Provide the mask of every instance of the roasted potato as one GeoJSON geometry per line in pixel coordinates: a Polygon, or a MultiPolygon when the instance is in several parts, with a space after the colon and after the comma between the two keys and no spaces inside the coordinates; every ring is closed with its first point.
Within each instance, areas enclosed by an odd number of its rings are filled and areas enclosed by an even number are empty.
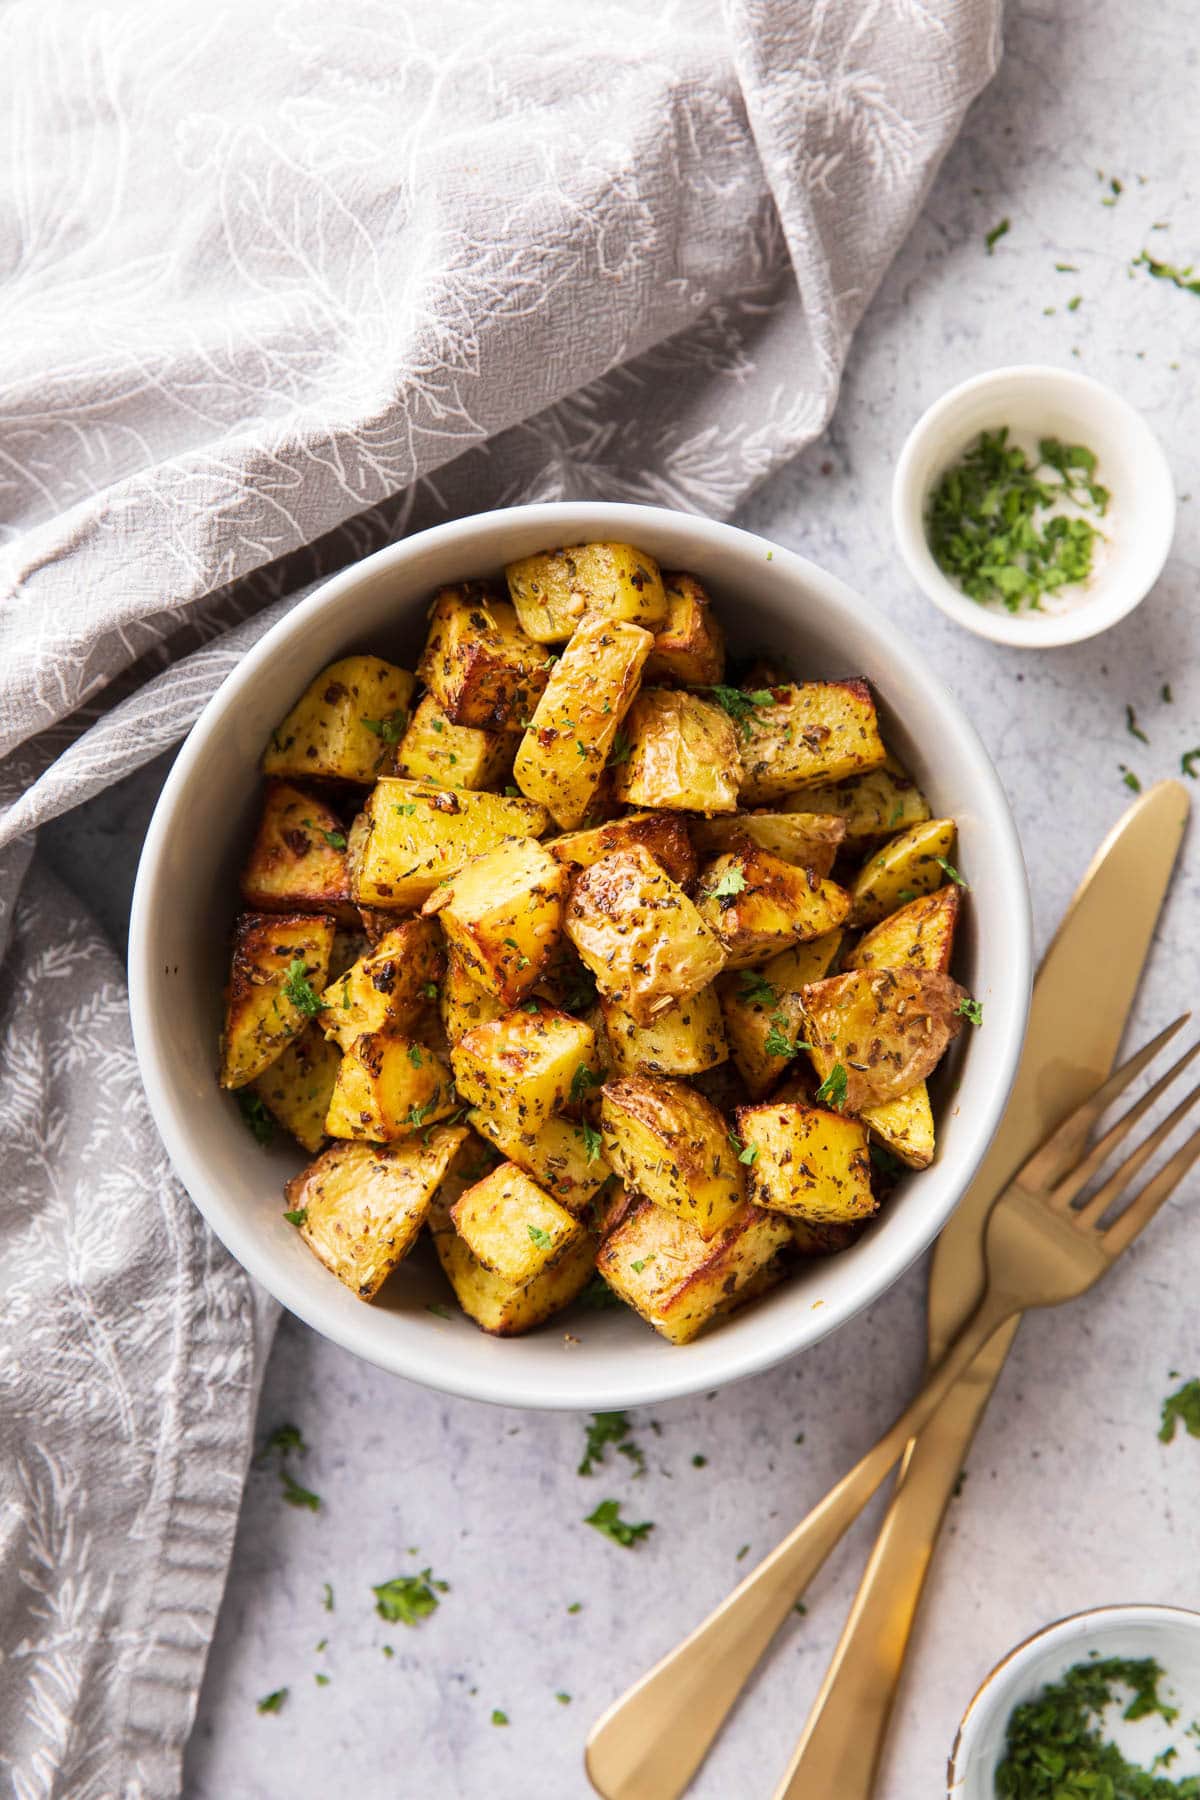
{"type": "Polygon", "coordinates": [[[550,962],[561,940],[564,904],[569,879],[567,869],[534,840],[512,840],[469,862],[448,884],[437,889],[424,904],[424,913],[435,913],[461,965],[476,984],[511,1008],[533,990],[550,962]]]}
{"type": "Polygon", "coordinates": [[[247,909],[259,912],[312,912],[330,915],[345,924],[358,924],[356,909],[351,902],[345,833],[339,816],[328,804],[289,782],[273,778],[265,783],[261,817],[252,847],[240,877],[240,895],[247,909]]]}
{"type": "Polygon", "coordinates": [[[895,1099],[863,1110],[861,1118],[875,1140],[908,1167],[918,1169],[929,1167],[935,1156],[935,1127],[927,1084],[922,1080],[895,1099]]]}
{"type": "Polygon", "coordinates": [[[507,1113],[490,1114],[477,1109],[467,1116],[478,1133],[493,1144],[509,1162],[514,1163],[572,1213],[579,1214],[612,1174],[603,1152],[600,1132],[562,1117],[552,1117],[536,1132],[523,1132],[520,1121],[507,1113]]]}
{"type": "Polygon", "coordinates": [[[510,564],[505,571],[510,597],[527,637],[539,643],[552,644],[568,640],[588,614],[656,629],[668,621],[668,603],[658,565],[651,557],[629,545],[598,542],[538,553],[510,564]]]}
{"type": "Polygon", "coordinates": [[[842,931],[835,930],[810,941],[790,947],[757,970],[745,969],[723,975],[717,985],[726,1035],[732,1057],[754,1100],[769,1092],[798,1051],[802,1023],[801,992],[808,983],[819,981],[833,964],[842,940],[842,931]]]}
{"type": "Polygon", "coordinates": [[[890,839],[883,849],[866,861],[852,886],[851,922],[860,926],[872,926],[903,905],[940,887],[947,876],[947,863],[955,848],[956,823],[948,818],[924,821],[890,839]]]}
{"type": "Polygon", "coordinates": [[[620,1002],[641,1026],[709,984],[725,965],[725,951],[686,894],[644,847],[636,844],[601,858],[574,879],[566,908],[565,929],[604,997],[620,1002]]]}
{"type": "Polygon", "coordinates": [[[710,984],[656,1017],[647,1025],[640,1025],[623,1005],[611,1000],[600,1003],[612,1069],[622,1074],[634,1074],[640,1071],[668,1075],[691,1075],[717,1065],[729,1055],[716,988],[710,984]]]}
{"type": "Polygon", "coordinates": [[[236,922],[221,1051],[220,1085],[231,1090],[243,1087],[267,1070],[320,1010],[320,997],[334,938],[334,920],[315,916],[245,913],[236,922]]]}
{"type": "Polygon", "coordinates": [[[480,790],[502,786],[510,774],[516,745],[515,732],[495,731],[456,724],[449,720],[431,694],[427,694],[416,707],[395,753],[394,772],[401,777],[463,789],[480,790]]]}
{"type": "Polygon", "coordinates": [[[725,641],[720,622],[701,584],[687,574],[665,574],[663,578],[667,609],[666,621],[655,631],[654,645],[644,673],[648,682],[668,681],[684,687],[709,687],[723,683],[725,664],[725,641]]]}
{"type": "Polygon", "coordinates": [[[642,844],[660,864],[673,881],[682,886],[688,885],[696,874],[697,860],[688,825],[682,818],[671,814],[641,811],[608,822],[592,829],[569,833],[548,841],[545,847],[563,862],[574,866],[589,867],[602,857],[632,844],[642,844]]]}
{"type": "Polygon", "coordinates": [[[607,759],[637,687],[652,637],[638,626],[600,617],[586,619],[568,643],[532,716],[514,762],[514,780],[529,799],[543,805],[564,831],[580,826],[588,816],[605,771],[607,759]]]}
{"type": "Polygon", "coordinates": [[[549,821],[543,808],[527,800],[488,793],[452,790],[396,778],[378,780],[351,832],[349,846],[352,892],[360,906],[405,912],[421,906],[441,881],[454,876],[471,858],[492,849],[508,837],[539,837],[549,821]]]}
{"type": "Polygon", "coordinates": [[[336,661],[320,673],[273,733],[262,761],[264,775],[293,778],[326,778],[364,784],[373,782],[404,730],[414,686],[413,675],[373,656],[352,656],[336,661]]]}
{"type": "Polygon", "coordinates": [[[376,1033],[360,1035],[344,1050],[324,1127],[330,1137],[388,1142],[406,1137],[447,1117],[457,1105],[451,1071],[442,1057],[425,1045],[400,1035],[376,1033]]]}
{"type": "Polygon", "coordinates": [[[325,1140],[324,1123],[340,1060],[339,1048],[326,1040],[318,1025],[312,1024],[287,1045],[266,1071],[249,1084],[247,1090],[263,1102],[274,1120],[311,1154],[319,1151],[325,1140]]]}
{"type": "Polygon", "coordinates": [[[957,885],[949,884],[902,906],[864,935],[844,959],[845,969],[910,967],[941,973],[948,971],[952,955],[961,891],[957,885]]]}
{"type": "Polygon", "coordinates": [[[746,840],[781,860],[807,869],[819,876],[829,876],[844,835],[844,822],[830,815],[760,812],[751,812],[691,821],[691,839],[701,856],[710,857],[731,849],[740,841],[746,840]]]}
{"type": "Polygon", "coordinates": [[[460,1195],[449,1211],[455,1227],[480,1265],[515,1285],[521,1285],[548,1268],[585,1234],[574,1215],[538,1186],[522,1169],[506,1161],[460,1195]]]}
{"type": "Polygon", "coordinates": [[[875,1209],[866,1127],[860,1121],[799,1103],[773,1103],[738,1109],[738,1133],[750,1155],[745,1178],[748,1199],[765,1209],[819,1224],[852,1222],[869,1216],[875,1209]]]}
{"type": "Polygon", "coordinates": [[[799,683],[761,691],[772,698],[754,706],[743,723],[741,804],[747,806],[782,799],[795,790],[830,784],[879,766],[886,756],[869,687],[861,680],[799,683]]]}
{"type": "Polygon", "coordinates": [[[903,1095],[928,1077],[963,1024],[962,1006],[969,996],[950,976],[913,970],[853,971],[806,986],[801,995],[806,1040],[812,1065],[823,1083],[819,1098],[839,1110],[857,1114],[903,1095]]]}
{"type": "Polygon", "coordinates": [[[930,808],[919,788],[895,758],[889,755],[876,769],[829,786],[810,787],[783,802],[786,810],[811,811],[840,816],[844,820],[847,846],[860,846],[881,836],[893,834],[930,818],[930,808]]]}
{"type": "Polygon", "coordinates": [[[624,730],[629,754],[615,767],[614,786],[617,797],[629,805],[702,813],[730,813],[737,810],[741,765],[737,736],[732,720],[718,705],[695,694],[667,687],[644,687],[630,708],[624,730]]]}
{"type": "Polygon", "coordinates": [[[702,919],[724,945],[727,968],[740,969],[760,963],[795,943],[827,935],[845,920],[851,903],[843,889],[744,841],[701,868],[697,885],[697,908],[702,919]]]}
{"type": "Polygon", "coordinates": [[[683,1081],[641,1075],[604,1083],[600,1120],[606,1155],[615,1172],[634,1190],[693,1225],[703,1238],[710,1238],[720,1231],[744,1200],[743,1170],[730,1140],[727,1124],[717,1109],[683,1081]]]}
{"type": "Polygon", "coordinates": [[[438,1127],[423,1136],[392,1146],[345,1142],[333,1143],[321,1156],[287,1184],[285,1192],[289,1209],[301,1215],[300,1231],[312,1252],[359,1297],[369,1302],[414,1245],[447,1168],[469,1134],[464,1127],[438,1127]]]}
{"type": "Polygon", "coordinates": [[[457,954],[450,948],[447,953],[446,968],[439,987],[439,1013],[447,1039],[451,1046],[476,1025],[490,1022],[503,1016],[508,1009],[501,1001],[478,986],[457,954]]]}
{"type": "Polygon", "coordinates": [[[440,932],[434,921],[415,918],[402,921],[338,978],[329,982],[321,995],[324,1007],[319,1020],[326,1035],[347,1050],[359,1036],[372,1033],[413,1034],[426,1008],[436,997],[436,989],[446,961],[440,932]]]}
{"type": "Polygon", "coordinates": [[[523,1284],[512,1284],[479,1263],[452,1225],[447,1209],[435,1201],[429,1220],[437,1256],[463,1311],[488,1334],[511,1337],[531,1330],[574,1300],[591,1279],[595,1265],[595,1238],[587,1232],[560,1259],[523,1284]]]}
{"type": "Polygon", "coordinates": [[[522,1132],[537,1132],[564,1104],[595,1084],[593,1068],[597,1044],[592,1029],[583,1021],[532,1000],[492,1022],[476,1026],[462,1036],[452,1050],[451,1060],[460,1093],[474,1106],[495,1117],[507,1117],[516,1122],[522,1132]]]}
{"type": "Polygon", "coordinates": [[[688,1344],[792,1239],[788,1219],[762,1211],[744,1202],[728,1215],[724,1227],[706,1239],[692,1223],[642,1198],[602,1242],[595,1265],[615,1292],[673,1344],[688,1344]]]}
{"type": "Polygon", "coordinates": [[[545,687],[553,664],[544,651],[523,632],[512,607],[491,583],[472,581],[437,591],[430,612],[430,628],[417,673],[449,722],[493,732],[523,730],[545,687]]]}
{"type": "Polygon", "coordinates": [[[850,1246],[861,1233],[866,1221],[847,1223],[815,1222],[798,1218],[792,1218],[793,1247],[800,1256],[812,1257],[833,1255],[850,1246]]]}

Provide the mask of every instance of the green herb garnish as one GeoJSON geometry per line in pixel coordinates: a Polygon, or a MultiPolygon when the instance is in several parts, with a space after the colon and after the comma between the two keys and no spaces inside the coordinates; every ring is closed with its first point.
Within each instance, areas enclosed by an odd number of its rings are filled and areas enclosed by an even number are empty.
{"type": "Polygon", "coordinates": [[[848,1078],[846,1068],[839,1062],[835,1062],[829,1073],[820,1084],[816,1092],[816,1100],[838,1110],[844,1106],[848,1090],[848,1078]]]}
{"type": "Polygon", "coordinates": [[[994,254],[995,245],[1010,231],[1010,221],[1008,217],[1004,217],[989,231],[985,235],[984,241],[988,255],[994,254]]]}
{"type": "Polygon", "coordinates": [[[594,1162],[600,1158],[602,1149],[602,1137],[600,1131],[585,1123],[582,1128],[582,1133],[587,1163],[594,1162]]]}
{"type": "Polygon", "coordinates": [[[414,1576],[402,1575],[372,1588],[376,1601],[376,1613],[388,1622],[399,1622],[413,1628],[437,1609],[439,1602],[435,1587],[446,1592],[446,1584],[431,1582],[431,1570],[427,1568],[414,1576]]]}
{"type": "Polygon", "coordinates": [[[331,831],[316,825],[314,821],[306,818],[303,822],[306,827],[317,832],[322,836],[329,847],[340,850],[346,848],[347,840],[344,834],[338,831],[331,831]]]}
{"type": "Polygon", "coordinates": [[[1129,734],[1136,738],[1144,744],[1149,745],[1150,740],[1138,723],[1135,709],[1130,703],[1125,706],[1126,728],[1129,734]]]}
{"type": "Polygon", "coordinates": [[[569,1101],[575,1103],[581,1101],[590,1089],[600,1084],[600,1079],[587,1064],[580,1064],[574,1072],[569,1091],[569,1101]]]}
{"type": "Polygon", "coordinates": [[[529,1237],[534,1246],[541,1250],[548,1250],[552,1247],[553,1241],[552,1234],[531,1223],[527,1227],[529,1237]]]}
{"type": "Polygon", "coordinates": [[[1152,1659],[1109,1659],[1078,1663],[1057,1682],[1045,1685],[1034,1698],[1015,1707],[1008,1722],[1002,1759],[994,1774],[995,1793],[1002,1800],[1199,1800],[1200,1776],[1176,1782],[1128,1763],[1118,1747],[1103,1736],[1103,1713],[1123,1689],[1131,1694],[1122,1716],[1131,1721],[1157,1714],[1171,1724],[1179,1714],[1159,1697],[1158,1686],[1165,1671],[1152,1659]]]}
{"type": "Polygon", "coordinates": [[[774,987],[758,971],[744,970],[741,974],[738,998],[748,1004],[775,1006],[779,997],[774,987]]]}
{"type": "Polygon", "coordinates": [[[1152,277],[1169,282],[1181,290],[1200,295],[1200,277],[1196,277],[1193,265],[1182,267],[1151,257],[1144,248],[1139,256],[1132,261],[1131,267],[1145,267],[1152,277]]]}
{"type": "Polygon", "coordinates": [[[1169,1443],[1174,1440],[1177,1424],[1181,1424],[1190,1436],[1200,1438],[1200,1379],[1194,1379],[1185,1384],[1163,1401],[1161,1425],[1158,1435],[1162,1442],[1169,1443]]]}
{"type": "Polygon", "coordinates": [[[938,856],[934,859],[943,870],[950,881],[961,888],[967,889],[969,885],[955,868],[944,857],[938,856]]]}
{"type": "Polygon", "coordinates": [[[518,972],[529,966],[529,959],[521,951],[518,941],[510,935],[502,940],[505,946],[510,948],[517,952],[517,964],[518,972]]]}
{"type": "Polygon", "coordinates": [[[622,1547],[631,1548],[639,1541],[646,1538],[655,1527],[651,1522],[631,1523],[620,1518],[620,1503],[613,1498],[601,1502],[593,1512],[583,1520],[622,1547]]]}
{"type": "MultiPolygon", "coordinates": [[[[403,737],[407,722],[407,712],[403,709],[397,709],[382,719],[360,718],[360,723],[369,731],[381,739],[384,744],[395,745],[403,737]]],[[[441,730],[441,724],[435,721],[435,728],[441,730]]]]}
{"type": "Polygon", "coordinates": [[[728,1140],[739,1162],[751,1167],[756,1160],[759,1152],[757,1146],[747,1146],[734,1131],[729,1131],[728,1140]]]}
{"type": "Polygon", "coordinates": [[[764,1054],[777,1057],[790,1058],[796,1054],[799,1046],[780,1029],[781,1014],[771,1021],[769,1029],[763,1043],[764,1054]]]}
{"type": "Polygon", "coordinates": [[[307,1454],[308,1447],[303,1438],[300,1428],[290,1423],[285,1423],[274,1430],[265,1442],[256,1460],[261,1463],[268,1459],[272,1453],[285,1456],[293,1451],[302,1456],[307,1454]]]}
{"type": "Polygon", "coordinates": [[[235,1096],[243,1121],[258,1143],[265,1147],[273,1141],[275,1127],[273,1118],[262,1099],[242,1088],[235,1096]]]}
{"type": "Polygon", "coordinates": [[[334,1594],[333,1589],[330,1583],[327,1582],[323,1584],[323,1609],[329,1612],[334,1611],[334,1594]]]}
{"type": "Polygon", "coordinates": [[[322,1503],[318,1496],[295,1481],[287,1469],[280,1470],[282,1489],[282,1497],[289,1504],[299,1508],[306,1508],[314,1512],[319,1511],[322,1503]]]}
{"type": "Polygon", "coordinates": [[[1200,762],[1200,746],[1184,753],[1181,757],[1181,771],[1191,779],[1198,779],[1196,763],[1200,762]]]}
{"type": "Polygon", "coordinates": [[[705,690],[736,724],[741,727],[743,737],[748,740],[751,735],[751,724],[757,721],[762,708],[775,704],[775,696],[770,690],[762,689],[748,691],[724,685],[716,685],[705,690]]]}
{"type": "Polygon", "coordinates": [[[307,965],[303,958],[297,957],[291,961],[283,986],[283,994],[301,1013],[310,1018],[316,1017],[321,1011],[326,1009],[326,1004],[315,991],[307,977],[307,965]]]}
{"type": "Polygon", "coordinates": [[[955,1010],[956,1014],[965,1018],[973,1025],[982,1026],[983,1010],[982,1002],[970,996],[964,996],[959,1002],[955,1010]]]}
{"type": "Polygon", "coordinates": [[[287,1699],[289,1690],[286,1686],[270,1693],[258,1701],[256,1705],[256,1711],[260,1714],[275,1714],[281,1711],[287,1699]]]}
{"type": "Polygon", "coordinates": [[[491,1717],[491,1722],[493,1726],[502,1727],[508,1726],[510,1722],[508,1715],[502,1710],[497,1708],[492,1710],[491,1717]]]}
{"type": "Polygon", "coordinates": [[[730,868],[721,875],[716,884],[705,893],[704,898],[731,903],[734,898],[747,888],[746,878],[739,868],[730,868]]]}
{"type": "Polygon", "coordinates": [[[1121,772],[1124,785],[1135,793],[1142,791],[1142,785],[1138,776],[1124,764],[1119,764],[1119,768],[1121,772]]]}
{"type": "Polygon", "coordinates": [[[601,1274],[596,1273],[580,1293],[576,1303],[589,1310],[607,1310],[619,1307],[623,1303],[601,1274]]]}
{"type": "Polygon", "coordinates": [[[616,766],[628,761],[631,753],[632,746],[631,741],[624,732],[618,730],[614,737],[609,759],[610,765],[616,766]]]}
{"type": "Polygon", "coordinates": [[[307,1223],[308,1217],[308,1210],[306,1206],[298,1209],[284,1211],[283,1216],[288,1223],[297,1228],[307,1223]]]}

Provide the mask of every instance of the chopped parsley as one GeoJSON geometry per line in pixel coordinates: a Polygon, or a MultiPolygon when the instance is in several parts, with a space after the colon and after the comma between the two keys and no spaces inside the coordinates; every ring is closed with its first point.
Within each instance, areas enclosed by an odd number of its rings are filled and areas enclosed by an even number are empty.
{"type": "Polygon", "coordinates": [[[607,1447],[611,1444],[637,1466],[637,1473],[644,1472],[645,1463],[643,1451],[631,1438],[632,1427],[626,1412],[622,1411],[592,1413],[590,1423],[586,1429],[586,1439],[583,1457],[577,1469],[579,1476],[591,1476],[597,1463],[605,1462],[607,1447]]]}
{"type": "Polygon", "coordinates": [[[412,1104],[409,1111],[409,1121],[414,1129],[419,1129],[435,1106],[440,1089],[437,1089],[429,1101],[422,1104],[412,1104]]]}
{"type": "Polygon", "coordinates": [[[520,972],[529,966],[529,958],[522,953],[518,941],[510,935],[502,940],[504,945],[517,952],[517,967],[520,972]]]}
{"type": "Polygon", "coordinates": [[[286,1210],[283,1214],[284,1219],[293,1226],[298,1228],[306,1224],[308,1219],[308,1210],[306,1206],[295,1210],[286,1210]]]}
{"type": "Polygon", "coordinates": [[[601,1502],[583,1522],[592,1526],[622,1547],[631,1548],[647,1537],[654,1527],[652,1522],[631,1523],[620,1517],[620,1503],[614,1499],[608,1499],[601,1502]]]}
{"type": "Polygon", "coordinates": [[[394,809],[397,814],[403,816],[412,816],[417,812],[417,807],[415,803],[395,804],[394,809]]]}
{"type": "Polygon", "coordinates": [[[303,957],[296,957],[291,961],[283,986],[283,994],[301,1013],[310,1018],[316,1017],[321,1011],[326,1009],[326,1004],[315,991],[307,977],[307,965],[303,957]]]}
{"type": "Polygon", "coordinates": [[[702,1454],[698,1453],[692,1456],[691,1461],[693,1467],[700,1468],[707,1466],[708,1458],[702,1454]]]}
{"type": "Polygon", "coordinates": [[[1118,764],[1121,773],[1124,785],[1135,793],[1142,791],[1142,785],[1138,776],[1124,764],[1118,764]]]}
{"type": "Polygon", "coordinates": [[[747,1146],[734,1131],[729,1131],[728,1140],[740,1163],[750,1166],[756,1161],[759,1152],[757,1146],[747,1146]]]}
{"type": "Polygon", "coordinates": [[[586,759],[589,753],[588,747],[577,737],[575,740],[576,751],[580,757],[586,759]]]}
{"type": "Polygon", "coordinates": [[[848,1090],[848,1078],[846,1068],[839,1062],[835,1062],[829,1073],[820,1084],[816,1092],[816,1100],[838,1110],[844,1106],[848,1090]]]}
{"type": "Polygon", "coordinates": [[[257,1459],[260,1463],[265,1461],[273,1452],[283,1457],[293,1451],[302,1456],[307,1454],[308,1447],[303,1438],[300,1428],[290,1423],[285,1423],[274,1430],[263,1445],[257,1459]]]}
{"type": "Polygon", "coordinates": [[[601,1274],[596,1273],[578,1296],[577,1304],[589,1310],[607,1310],[619,1307],[623,1303],[601,1274]]]}
{"type": "Polygon", "coordinates": [[[994,254],[995,245],[1010,231],[1010,221],[1008,217],[1004,217],[990,230],[985,235],[984,241],[988,255],[994,254]]]}
{"type": "Polygon", "coordinates": [[[790,1058],[796,1054],[800,1046],[785,1034],[780,1028],[784,1016],[780,1013],[771,1020],[769,1029],[763,1042],[763,1052],[768,1056],[790,1058]]]}
{"type": "Polygon", "coordinates": [[[968,1020],[972,1025],[981,1026],[983,1018],[983,1007],[982,1002],[968,995],[962,998],[955,1010],[957,1015],[961,1016],[968,1020]]]}
{"type": "Polygon", "coordinates": [[[342,832],[329,830],[318,826],[310,819],[302,821],[307,828],[319,832],[329,847],[335,849],[345,849],[347,842],[346,836],[342,832]]]}
{"type": "Polygon", "coordinates": [[[1153,257],[1144,249],[1132,262],[1131,267],[1145,267],[1152,277],[1169,282],[1181,290],[1200,295],[1200,277],[1196,276],[1193,265],[1181,267],[1153,257]]]}
{"type": "Polygon", "coordinates": [[[1184,753],[1181,757],[1181,772],[1192,779],[1198,779],[1196,764],[1200,761],[1200,746],[1184,753]]]}
{"type": "Polygon", "coordinates": [[[432,1580],[430,1568],[426,1568],[417,1575],[402,1575],[371,1588],[377,1600],[375,1610],[379,1616],[388,1622],[398,1622],[413,1628],[435,1611],[439,1604],[438,1592],[448,1591],[445,1583],[432,1580]]]}
{"type": "Polygon", "coordinates": [[[944,857],[938,856],[934,859],[942,869],[950,881],[961,888],[967,889],[969,885],[955,868],[944,858],[944,857]]]}
{"type": "Polygon", "coordinates": [[[280,1471],[282,1488],[282,1497],[290,1505],[316,1512],[321,1508],[321,1500],[315,1493],[299,1484],[286,1468],[280,1471]]]}
{"type": "Polygon", "coordinates": [[[430,1001],[437,1001],[439,993],[438,984],[431,980],[422,985],[421,991],[423,996],[430,1001]]]}
{"type": "Polygon", "coordinates": [[[569,1092],[569,1100],[573,1103],[580,1102],[590,1089],[600,1084],[599,1078],[585,1062],[579,1065],[573,1074],[569,1092]]]}
{"type": "Polygon", "coordinates": [[[1170,683],[1164,683],[1161,688],[1160,695],[1162,701],[1167,704],[1173,703],[1173,695],[1170,683]]]}
{"type": "Polygon", "coordinates": [[[567,1613],[571,1615],[579,1613],[582,1609],[582,1603],[577,1601],[569,1604],[566,1608],[567,1613]]]}
{"type": "Polygon", "coordinates": [[[582,1133],[587,1162],[590,1163],[600,1159],[602,1147],[602,1137],[600,1131],[585,1123],[582,1128],[582,1133]]]}
{"type": "Polygon", "coordinates": [[[508,1715],[502,1710],[497,1708],[492,1710],[491,1717],[491,1722],[493,1726],[502,1727],[508,1726],[510,1722],[508,1715]]]}
{"type": "Polygon", "coordinates": [[[265,1147],[273,1141],[275,1127],[273,1118],[262,1100],[243,1088],[236,1093],[236,1100],[243,1120],[257,1142],[265,1147]]]}
{"type": "MultiPolygon", "coordinates": [[[[380,719],[360,718],[360,723],[369,731],[381,739],[384,744],[393,745],[399,742],[404,734],[407,722],[407,712],[401,708],[380,719]]],[[[435,728],[441,729],[440,722],[435,728]]]]}
{"type": "Polygon", "coordinates": [[[256,1704],[256,1711],[260,1714],[276,1714],[281,1711],[288,1697],[289,1691],[288,1687],[282,1687],[261,1698],[256,1704]]]}
{"type": "Polygon", "coordinates": [[[1125,706],[1126,728],[1129,734],[1136,738],[1144,744],[1149,745],[1150,740],[1138,723],[1135,709],[1130,703],[1125,706]]]}
{"type": "Polygon", "coordinates": [[[758,971],[744,970],[741,974],[738,998],[748,1004],[754,1005],[775,1006],[779,1000],[776,990],[758,971]]]}
{"type": "Polygon", "coordinates": [[[751,735],[751,724],[758,721],[762,708],[775,704],[775,695],[765,688],[747,691],[738,688],[717,684],[705,690],[712,698],[741,729],[743,737],[748,740],[751,735]]]}
{"type": "Polygon", "coordinates": [[[632,744],[628,736],[622,731],[618,730],[614,737],[613,743],[609,758],[610,765],[616,766],[627,762],[631,756],[632,744]]]}
{"type": "Polygon", "coordinates": [[[527,1227],[529,1237],[534,1246],[541,1250],[548,1250],[552,1247],[553,1239],[550,1233],[534,1224],[530,1223],[527,1227]]]}
{"type": "Polygon", "coordinates": [[[570,1694],[564,1691],[559,1691],[554,1695],[559,1704],[566,1705],[571,1703],[572,1697],[570,1694]]]}
{"type": "Polygon", "coordinates": [[[1035,1697],[1016,1706],[1009,1717],[1002,1757],[994,1775],[995,1793],[1002,1800],[1123,1800],[1196,1800],[1200,1793],[1200,1777],[1193,1776],[1176,1783],[1153,1772],[1165,1759],[1157,1759],[1150,1770],[1130,1764],[1119,1749],[1103,1735],[1103,1713],[1124,1692],[1132,1694],[1121,1714],[1129,1722],[1157,1714],[1171,1724],[1179,1714],[1159,1696],[1158,1686],[1165,1672],[1154,1659],[1108,1659],[1077,1663],[1056,1683],[1044,1685],[1035,1697]]]}
{"type": "Polygon", "coordinates": [[[745,876],[741,870],[735,867],[727,870],[721,875],[715,885],[706,891],[705,898],[732,903],[733,898],[744,891],[747,885],[745,876]]]}
{"type": "Polygon", "coordinates": [[[323,1609],[329,1612],[334,1611],[334,1592],[331,1584],[327,1582],[323,1584],[323,1609]]]}
{"type": "Polygon", "coordinates": [[[1177,1424],[1182,1425],[1189,1435],[1200,1438],[1200,1379],[1192,1379],[1163,1401],[1161,1425],[1158,1435],[1162,1442],[1169,1443],[1174,1440],[1177,1424]]]}

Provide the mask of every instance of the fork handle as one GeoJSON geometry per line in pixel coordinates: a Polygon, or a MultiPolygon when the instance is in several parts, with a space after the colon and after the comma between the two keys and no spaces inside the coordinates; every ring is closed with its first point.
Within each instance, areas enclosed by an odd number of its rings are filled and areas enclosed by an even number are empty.
{"type": "Polygon", "coordinates": [[[997,1329],[1019,1310],[1009,1297],[989,1293],[911,1404],[876,1445],[694,1631],[604,1714],[589,1737],[585,1761],[590,1781],[604,1800],[679,1800],[760,1658],[800,1594],[954,1383],[997,1329]]]}

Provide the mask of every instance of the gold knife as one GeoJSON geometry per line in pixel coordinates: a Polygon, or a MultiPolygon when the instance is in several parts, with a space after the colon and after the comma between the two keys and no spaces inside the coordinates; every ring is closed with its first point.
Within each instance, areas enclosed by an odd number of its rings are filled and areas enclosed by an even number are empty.
{"type": "MultiPolygon", "coordinates": [[[[1171,779],[1152,787],[1127,810],[1097,852],[1040,966],[1035,982],[1026,1044],[1007,1111],[978,1175],[938,1240],[931,1270],[928,1306],[930,1359],[936,1362],[978,1302],[984,1284],[983,1227],[992,1201],[1041,1140],[1110,1072],[1136,994],[1187,821],[1190,800],[1182,784],[1171,779]]],[[[773,1800],[870,1800],[917,1606],[945,1511],[974,1434],[1016,1334],[1016,1323],[992,1340],[913,1444],[839,1642],[799,1744],[773,1800]]]]}

